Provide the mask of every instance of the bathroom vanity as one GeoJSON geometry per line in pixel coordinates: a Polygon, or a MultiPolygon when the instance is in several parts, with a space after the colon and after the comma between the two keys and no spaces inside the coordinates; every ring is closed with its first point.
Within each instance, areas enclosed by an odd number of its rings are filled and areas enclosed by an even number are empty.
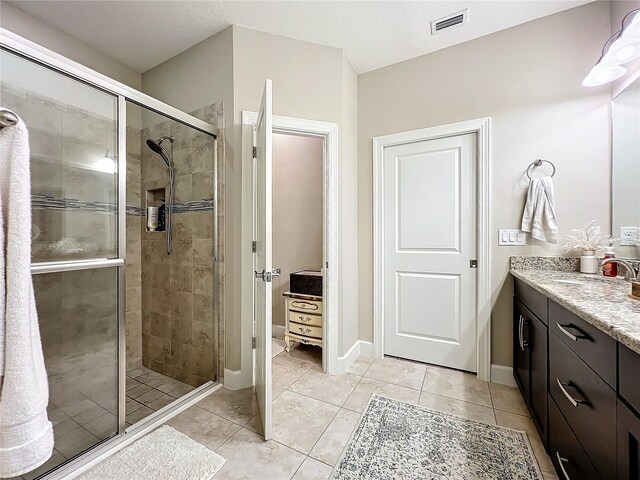
{"type": "Polygon", "coordinates": [[[630,284],[624,280],[569,272],[511,268],[511,274],[515,277],[513,320],[514,377],[527,405],[542,441],[561,479],[638,479],[640,454],[640,383],[637,376],[640,371],[640,301],[629,298],[630,284]]]}

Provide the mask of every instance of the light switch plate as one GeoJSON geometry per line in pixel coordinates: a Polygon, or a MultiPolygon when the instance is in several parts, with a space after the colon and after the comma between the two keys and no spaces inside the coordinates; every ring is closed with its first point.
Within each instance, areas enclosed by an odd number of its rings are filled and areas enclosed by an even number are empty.
{"type": "Polygon", "coordinates": [[[637,238],[637,233],[638,227],[620,227],[620,246],[632,246],[636,244],[637,238]]]}
{"type": "Polygon", "coordinates": [[[519,246],[526,245],[526,233],[519,230],[509,229],[500,229],[498,237],[499,241],[499,245],[504,246],[519,246]]]}

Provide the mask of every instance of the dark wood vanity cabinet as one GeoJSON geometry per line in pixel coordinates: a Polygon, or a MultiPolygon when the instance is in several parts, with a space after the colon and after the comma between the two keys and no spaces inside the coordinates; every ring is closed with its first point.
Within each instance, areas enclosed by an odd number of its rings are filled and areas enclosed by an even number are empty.
{"type": "Polygon", "coordinates": [[[532,417],[545,447],[547,447],[547,409],[547,371],[548,329],[546,323],[546,308],[543,312],[544,322],[524,303],[533,304],[540,313],[540,296],[546,303],[546,298],[525,284],[517,284],[514,302],[514,377],[532,417]]]}
{"type": "Polygon", "coordinates": [[[523,282],[516,278],[514,292],[514,376],[542,440],[561,480],[613,479],[624,480],[640,480],[640,384],[638,377],[640,370],[640,355],[621,344],[608,335],[523,282]]]}

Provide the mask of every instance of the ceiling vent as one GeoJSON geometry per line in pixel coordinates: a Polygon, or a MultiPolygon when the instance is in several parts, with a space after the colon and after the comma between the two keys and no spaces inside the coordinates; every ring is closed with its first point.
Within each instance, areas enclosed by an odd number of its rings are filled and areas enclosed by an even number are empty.
{"type": "Polygon", "coordinates": [[[458,26],[465,25],[468,21],[468,9],[463,10],[432,21],[431,24],[431,31],[432,35],[438,34],[445,30],[458,26]]]}

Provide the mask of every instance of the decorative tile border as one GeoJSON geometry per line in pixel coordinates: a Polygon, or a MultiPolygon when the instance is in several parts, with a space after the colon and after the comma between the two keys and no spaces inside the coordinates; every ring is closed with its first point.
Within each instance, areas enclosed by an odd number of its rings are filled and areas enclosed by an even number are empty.
{"type": "Polygon", "coordinates": [[[182,203],[174,203],[173,212],[177,214],[180,213],[185,213],[199,211],[210,211],[214,210],[215,205],[215,201],[212,199],[205,199],[201,200],[193,201],[182,203]]]}
{"type": "Polygon", "coordinates": [[[105,202],[88,202],[70,198],[57,198],[52,196],[36,194],[32,194],[31,199],[33,209],[73,210],[80,210],[110,213],[116,213],[116,204],[105,202]]]}
{"type": "MultiPolygon", "coordinates": [[[[102,202],[87,202],[69,198],[57,198],[52,196],[36,194],[32,194],[31,199],[33,209],[72,210],[79,210],[115,214],[117,211],[116,205],[112,203],[102,202]]],[[[173,213],[177,214],[204,211],[213,211],[215,208],[215,200],[211,199],[198,200],[181,203],[175,203],[173,213]]],[[[145,208],[137,205],[126,205],[126,214],[130,216],[145,216],[145,208]]]]}
{"type": "Polygon", "coordinates": [[[510,269],[515,270],[548,270],[568,272],[575,272],[579,271],[580,262],[579,258],[555,257],[533,256],[510,256],[510,269]]]}

